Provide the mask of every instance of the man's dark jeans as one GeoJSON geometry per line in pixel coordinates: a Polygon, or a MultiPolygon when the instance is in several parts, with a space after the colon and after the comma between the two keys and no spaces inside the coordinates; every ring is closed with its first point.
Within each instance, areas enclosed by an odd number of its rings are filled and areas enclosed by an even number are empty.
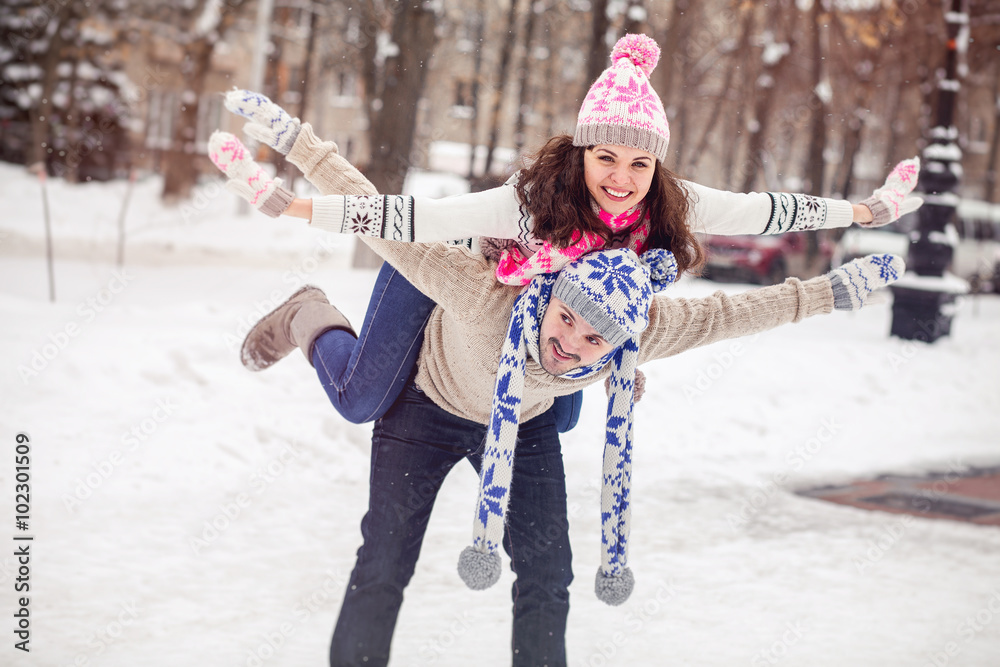
{"type": "MultiPolygon", "coordinates": [[[[347,589],[331,645],[330,662],[332,667],[365,665],[373,667],[387,665],[390,645],[405,588],[413,574],[435,498],[445,477],[456,463],[467,458],[478,471],[487,427],[452,415],[437,406],[410,382],[390,411],[373,426],[369,509],[362,522],[363,543],[347,589]]],[[[552,410],[521,425],[516,450],[504,545],[517,578],[513,586],[513,664],[517,666],[565,666],[565,632],[568,609],[568,588],[572,577],[563,462],[552,410]]],[[[469,592],[469,604],[475,604],[475,592],[469,592]]],[[[470,517],[476,499],[469,497],[470,517]]],[[[455,545],[455,564],[462,546],[455,545]]],[[[462,586],[456,572],[455,585],[462,586]]]]}

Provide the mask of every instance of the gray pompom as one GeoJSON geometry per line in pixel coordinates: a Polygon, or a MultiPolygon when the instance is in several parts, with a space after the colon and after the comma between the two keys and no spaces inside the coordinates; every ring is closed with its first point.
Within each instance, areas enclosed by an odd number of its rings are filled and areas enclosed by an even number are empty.
{"type": "Polygon", "coordinates": [[[599,566],[595,583],[595,593],[600,600],[611,606],[617,606],[623,604],[630,596],[634,587],[634,578],[630,568],[625,567],[620,576],[605,576],[599,566]]]}
{"type": "Polygon", "coordinates": [[[490,587],[499,580],[501,573],[501,559],[497,553],[483,553],[471,547],[466,547],[461,553],[458,564],[458,573],[469,588],[475,590],[483,590],[490,587]]]}

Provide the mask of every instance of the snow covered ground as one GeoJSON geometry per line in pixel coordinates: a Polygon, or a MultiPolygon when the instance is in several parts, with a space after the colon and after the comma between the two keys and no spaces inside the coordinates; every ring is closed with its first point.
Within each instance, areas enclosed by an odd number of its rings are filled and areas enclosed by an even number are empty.
{"type": "MultiPolygon", "coordinates": [[[[3,348],[0,525],[0,611],[11,629],[18,602],[14,506],[15,434],[31,436],[30,655],[14,649],[17,636],[6,630],[0,665],[321,666],[356,549],[365,504],[370,427],[347,424],[332,411],[305,361],[297,356],[260,375],[244,371],[235,351],[246,327],[305,280],[320,285],[354,322],[361,319],[374,272],[349,269],[350,239],[323,236],[298,221],[238,215],[234,197],[210,183],[189,206],[166,210],[158,202],[158,180],[140,180],[130,201],[124,271],[114,267],[116,231],[126,184],[48,185],[55,235],[56,303],[49,304],[39,184],[17,167],[0,164],[0,344],[3,348]]],[[[930,346],[890,338],[888,302],[855,314],[833,313],[746,340],[725,342],[647,366],[649,392],[637,408],[631,564],[638,581],[632,599],[621,608],[604,607],[591,592],[599,557],[598,489],[603,417],[601,388],[591,388],[581,424],[564,438],[576,573],[567,638],[571,665],[853,665],[1000,665],[1000,529],[863,511],[796,496],[794,489],[885,473],[917,473],[1000,463],[1000,299],[985,296],[961,303],[951,336],[930,346]]],[[[393,665],[509,665],[510,575],[488,592],[468,592],[455,573],[456,556],[469,539],[476,480],[470,467],[458,470],[445,483],[396,632],[393,665]]],[[[672,288],[675,296],[706,296],[720,285],[691,279],[672,288]]]]}

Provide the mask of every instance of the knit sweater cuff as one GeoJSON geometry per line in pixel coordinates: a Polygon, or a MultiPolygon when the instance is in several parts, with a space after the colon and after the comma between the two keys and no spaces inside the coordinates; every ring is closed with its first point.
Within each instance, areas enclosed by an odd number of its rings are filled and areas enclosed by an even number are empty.
{"type": "Polygon", "coordinates": [[[332,195],[312,198],[312,212],[311,225],[316,228],[335,233],[344,233],[343,224],[345,216],[345,199],[341,196],[332,195]]]}
{"type": "Polygon", "coordinates": [[[289,161],[300,169],[309,181],[318,187],[323,194],[356,195],[378,194],[376,189],[352,164],[339,154],[339,148],[335,142],[319,140],[313,132],[310,123],[303,123],[296,139],[287,157],[289,161]]]}
{"type": "Polygon", "coordinates": [[[276,187],[274,192],[267,198],[259,208],[261,212],[273,218],[280,216],[291,204],[295,197],[293,193],[283,187],[279,183],[276,187]]]}
{"type": "Polygon", "coordinates": [[[806,318],[816,315],[832,313],[834,306],[834,296],[829,276],[824,275],[805,281],[797,282],[797,290],[799,294],[799,308],[793,321],[798,322],[806,318]]]}
{"type": "Polygon", "coordinates": [[[845,201],[832,201],[829,206],[827,221],[823,228],[829,229],[850,227],[853,223],[854,212],[852,203],[845,201]]]}

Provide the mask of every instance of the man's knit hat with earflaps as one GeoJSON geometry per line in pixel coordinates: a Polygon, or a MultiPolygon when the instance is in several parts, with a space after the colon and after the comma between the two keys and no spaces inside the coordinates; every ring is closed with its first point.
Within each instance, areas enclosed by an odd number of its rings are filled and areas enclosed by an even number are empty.
{"type": "Polygon", "coordinates": [[[580,110],[573,140],[574,146],[591,146],[605,144],[619,145],[646,151],[653,154],[662,163],[666,161],[669,138],[669,127],[662,102],[651,86],[649,78],[659,59],[660,49],[653,39],[643,34],[627,34],[618,41],[611,52],[612,63],[591,86],[580,110]]]}
{"type": "Polygon", "coordinates": [[[595,584],[596,595],[607,604],[620,605],[630,596],[634,581],[627,563],[627,544],[630,527],[632,435],[632,412],[640,335],[646,329],[653,295],[675,281],[678,266],[672,253],[661,248],[648,251],[640,258],[630,248],[592,252],[574,261],[557,274],[538,274],[523,290],[514,305],[499,362],[489,427],[484,445],[472,546],[462,552],[458,567],[460,576],[471,589],[485,589],[500,578],[501,566],[499,551],[502,543],[519,426],[527,356],[540,361],[540,324],[552,297],[558,298],[580,315],[616,348],[592,365],[575,369],[561,377],[576,379],[592,376],[611,364],[602,485],[602,557],[595,584]]]}

